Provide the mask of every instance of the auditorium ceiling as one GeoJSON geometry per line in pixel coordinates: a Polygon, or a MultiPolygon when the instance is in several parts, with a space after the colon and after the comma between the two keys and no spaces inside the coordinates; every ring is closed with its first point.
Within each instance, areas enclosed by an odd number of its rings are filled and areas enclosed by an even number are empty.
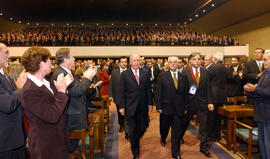
{"type": "Polygon", "coordinates": [[[226,0],[6,0],[1,2],[0,11],[9,17],[13,17],[13,19],[18,19],[21,21],[33,23],[34,22],[46,23],[59,22],[70,23],[74,22],[83,23],[81,22],[90,23],[182,23],[189,20],[189,17],[194,14],[205,6],[208,12],[207,5],[211,5],[216,2],[218,3],[228,1],[226,0]]]}

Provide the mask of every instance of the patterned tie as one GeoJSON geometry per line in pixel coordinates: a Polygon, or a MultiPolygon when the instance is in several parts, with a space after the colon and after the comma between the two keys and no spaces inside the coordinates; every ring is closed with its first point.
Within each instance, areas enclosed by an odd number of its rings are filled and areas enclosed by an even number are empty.
{"type": "Polygon", "coordinates": [[[196,72],[195,77],[197,77],[196,81],[197,85],[198,88],[199,86],[199,80],[200,80],[198,68],[196,68],[196,72]]]}
{"type": "Polygon", "coordinates": [[[139,84],[139,78],[138,73],[137,75],[138,70],[135,70],[135,77],[137,81],[138,86],[139,84]]]}
{"type": "Polygon", "coordinates": [[[178,87],[177,78],[176,77],[176,73],[174,71],[173,75],[173,79],[176,90],[178,87]]]}

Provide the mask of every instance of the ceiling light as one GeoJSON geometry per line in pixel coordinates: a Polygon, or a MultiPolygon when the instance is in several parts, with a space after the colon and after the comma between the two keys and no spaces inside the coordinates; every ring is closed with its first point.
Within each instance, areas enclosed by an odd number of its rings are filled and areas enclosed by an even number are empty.
{"type": "Polygon", "coordinates": [[[171,24],[168,25],[171,26],[171,24]]]}
{"type": "Polygon", "coordinates": [[[184,24],[187,24],[187,22],[184,22],[184,24]]]}
{"type": "Polygon", "coordinates": [[[115,24],[112,23],[111,25],[113,26],[115,24]]]}
{"type": "Polygon", "coordinates": [[[214,4],[210,5],[213,7],[216,5],[214,4]]]}
{"type": "Polygon", "coordinates": [[[28,21],[27,25],[31,24],[29,23],[28,21]]]}
{"type": "Polygon", "coordinates": [[[189,20],[190,21],[192,21],[191,17],[189,20]]]}
{"type": "Polygon", "coordinates": [[[39,24],[40,23],[35,24],[38,26],[39,24]]]}
{"type": "Polygon", "coordinates": [[[10,19],[11,20],[13,20],[12,16],[10,19]]]}
{"type": "Polygon", "coordinates": [[[126,24],[127,26],[129,25],[127,24],[126,24]]]}
{"type": "Polygon", "coordinates": [[[66,25],[68,26],[70,24],[67,23],[66,25]]]}
{"type": "Polygon", "coordinates": [[[195,17],[198,17],[200,15],[196,14],[195,17]]]}
{"type": "Polygon", "coordinates": [[[0,13],[0,16],[4,15],[2,14],[4,13],[0,13]]]}
{"type": "Polygon", "coordinates": [[[99,24],[95,24],[98,26],[99,26],[99,24]]]}
{"type": "Polygon", "coordinates": [[[157,26],[157,24],[154,25],[157,26]]]}
{"type": "Polygon", "coordinates": [[[19,24],[21,24],[21,21],[18,21],[19,24]]]}
{"type": "Polygon", "coordinates": [[[51,25],[54,26],[53,22],[51,25]]]}
{"type": "Polygon", "coordinates": [[[83,26],[85,24],[82,23],[81,25],[83,26]]]}
{"type": "Polygon", "coordinates": [[[206,10],[203,10],[203,12],[206,12],[206,10]]]}
{"type": "Polygon", "coordinates": [[[141,26],[143,25],[142,23],[141,26]]]}
{"type": "Polygon", "coordinates": [[[181,24],[178,23],[177,25],[179,26],[181,24]]]}

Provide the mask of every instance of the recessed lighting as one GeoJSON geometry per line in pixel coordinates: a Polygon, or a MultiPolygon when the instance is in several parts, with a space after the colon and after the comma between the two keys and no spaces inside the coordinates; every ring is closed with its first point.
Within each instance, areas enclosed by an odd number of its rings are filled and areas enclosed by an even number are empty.
{"type": "Polygon", "coordinates": [[[2,14],[4,13],[0,13],[0,16],[4,15],[2,14]]]}
{"type": "Polygon", "coordinates": [[[190,21],[192,21],[191,17],[189,20],[190,21]]]}
{"type": "Polygon", "coordinates": [[[11,20],[13,20],[12,16],[10,19],[11,20]]]}
{"type": "Polygon", "coordinates": [[[203,10],[203,12],[206,12],[206,10],[203,10]]]}
{"type": "Polygon", "coordinates": [[[216,5],[214,4],[210,5],[213,7],[216,5]]]}

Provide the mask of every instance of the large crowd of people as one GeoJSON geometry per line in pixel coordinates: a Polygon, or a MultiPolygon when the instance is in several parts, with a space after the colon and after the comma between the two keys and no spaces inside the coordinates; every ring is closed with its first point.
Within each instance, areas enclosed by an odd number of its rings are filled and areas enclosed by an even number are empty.
{"type": "Polygon", "coordinates": [[[216,110],[227,102],[227,97],[242,96],[246,93],[250,104],[254,104],[254,120],[258,123],[260,152],[263,159],[267,159],[270,155],[267,149],[269,142],[269,89],[270,53],[258,47],[255,51],[255,60],[248,61],[244,65],[240,64],[238,57],[232,57],[230,64],[224,65],[224,56],[220,53],[203,57],[199,52],[192,52],[187,59],[175,57],[168,57],[168,59],[156,58],[145,58],[133,53],[130,58],[124,57],[114,60],[109,58],[105,59],[75,60],[69,48],[60,48],[56,53],[56,57],[52,62],[49,50],[39,47],[30,47],[23,55],[21,61],[8,62],[9,52],[5,44],[0,43],[0,98],[2,102],[0,109],[1,127],[0,132],[2,136],[0,140],[0,158],[8,158],[25,159],[25,140],[28,135],[29,150],[30,156],[34,158],[50,158],[69,159],[69,153],[75,152],[79,145],[79,140],[68,140],[67,132],[75,130],[87,129],[88,125],[87,115],[93,96],[105,99],[117,106],[119,121],[119,133],[125,131],[126,137],[130,142],[132,153],[135,159],[140,157],[140,140],[150,123],[148,113],[155,106],[160,115],[160,145],[165,147],[168,134],[171,126],[171,144],[172,158],[181,159],[181,144],[184,144],[184,136],[190,121],[194,114],[198,114],[199,128],[200,152],[207,157],[212,157],[209,148],[209,141],[216,141],[221,139],[221,122],[220,117],[216,110]],[[25,70],[20,67],[13,67],[17,65],[23,66],[25,70]],[[28,127],[26,132],[24,125],[28,127]]]}
{"type": "Polygon", "coordinates": [[[28,27],[12,32],[4,33],[0,34],[0,41],[10,46],[83,46],[228,46],[239,45],[239,40],[228,36],[219,37],[200,32],[196,32],[185,26],[167,26],[163,25],[157,26],[142,26],[138,25],[122,26],[100,26],[42,26],[28,27]]]}

